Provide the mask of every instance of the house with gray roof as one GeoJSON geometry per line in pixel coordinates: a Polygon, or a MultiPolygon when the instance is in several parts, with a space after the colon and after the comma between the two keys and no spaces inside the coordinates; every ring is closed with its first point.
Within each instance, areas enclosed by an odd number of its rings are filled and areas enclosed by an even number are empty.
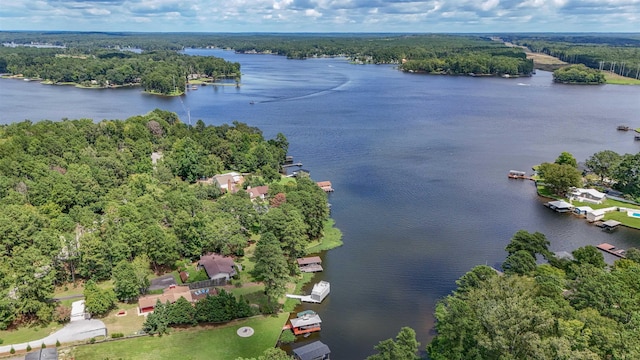
{"type": "Polygon", "coordinates": [[[228,282],[231,278],[237,274],[236,267],[233,258],[218,254],[210,253],[202,256],[198,262],[198,269],[204,269],[210,280],[221,280],[223,279],[228,282]]]}

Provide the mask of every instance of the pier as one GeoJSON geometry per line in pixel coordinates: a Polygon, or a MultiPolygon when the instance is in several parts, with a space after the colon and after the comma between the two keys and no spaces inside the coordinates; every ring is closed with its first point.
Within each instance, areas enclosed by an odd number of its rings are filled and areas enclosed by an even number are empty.
{"type": "Polygon", "coordinates": [[[285,164],[282,165],[283,168],[293,167],[298,166],[296,167],[301,167],[304,165],[300,162],[297,163],[285,164]]]}
{"type": "Polygon", "coordinates": [[[625,254],[626,250],[622,249],[616,250],[615,246],[612,245],[607,243],[603,243],[596,246],[598,249],[605,252],[618,257],[621,258],[626,258],[625,254]]]}
{"type": "Polygon", "coordinates": [[[508,174],[508,178],[513,179],[519,179],[532,180],[532,179],[529,175],[528,177],[524,171],[510,170],[508,174]]]}

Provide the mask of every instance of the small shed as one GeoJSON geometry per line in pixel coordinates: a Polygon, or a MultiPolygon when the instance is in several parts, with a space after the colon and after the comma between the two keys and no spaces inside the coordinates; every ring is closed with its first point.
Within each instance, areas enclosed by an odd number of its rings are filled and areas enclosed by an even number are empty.
{"type": "Polygon", "coordinates": [[[293,350],[294,358],[298,360],[329,360],[331,351],[328,346],[320,341],[314,341],[314,342],[304,345],[293,350]]]}
{"type": "Polygon", "coordinates": [[[333,192],[334,190],[332,187],[332,183],[329,181],[319,181],[321,182],[317,182],[317,184],[323,191],[328,192],[333,192]]]}

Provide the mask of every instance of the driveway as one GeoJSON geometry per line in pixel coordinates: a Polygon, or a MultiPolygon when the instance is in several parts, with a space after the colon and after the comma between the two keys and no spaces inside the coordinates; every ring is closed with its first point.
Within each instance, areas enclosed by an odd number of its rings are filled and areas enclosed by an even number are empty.
{"type": "Polygon", "coordinates": [[[9,353],[12,346],[16,351],[21,350],[26,350],[28,343],[34,349],[39,348],[43,342],[49,347],[55,346],[57,340],[61,343],[68,343],[85,340],[95,337],[107,336],[107,331],[103,322],[95,319],[91,319],[89,320],[82,320],[71,322],[66,325],[61,329],[50,335],[42,339],[32,341],[19,344],[0,346],[0,353],[9,353]]]}
{"type": "Polygon", "coordinates": [[[176,282],[173,276],[169,274],[170,275],[166,275],[156,278],[150,280],[150,284],[149,291],[165,289],[172,285],[176,284],[176,282]]]}

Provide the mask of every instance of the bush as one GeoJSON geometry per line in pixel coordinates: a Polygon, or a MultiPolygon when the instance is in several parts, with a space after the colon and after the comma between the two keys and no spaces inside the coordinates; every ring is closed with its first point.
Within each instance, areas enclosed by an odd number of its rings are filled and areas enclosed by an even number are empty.
{"type": "Polygon", "coordinates": [[[90,344],[94,344],[96,341],[96,340],[93,336],[89,341],[90,344]]]}
{"type": "Polygon", "coordinates": [[[41,348],[44,349],[46,348],[46,346],[44,342],[41,343],[41,348]]]}
{"type": "Polygon", "coordinates": [[[114,333],[110,336],[114,339],[117,338],[123,338],[124,336],[124,334],[122,333],[114,333]]]}
{"type": "Polygon", "coordinates": [[[15,354],[15,348],[14,350],[13,345],[10,349],[10,354],[15,354]]]}
{"type": "Polygon", "coordinates": [[[59,341],[60,340],[56,340],[56,342],[55,346],[58,347],[61,345],[59,341]]]}
{"type": "Polygon", "coordinates": [[[28,352],[32,350],[32,348],[30,344],[28,344],[26,348],[27,353],[28,352]]]}
{"type": "Polygon", "coordinates": [[[286,330],[282,332],[280,336],[279,341],[284,344],[293,343],[296,339],[296,337],[294,333],[290,330],[286,330]]]}

